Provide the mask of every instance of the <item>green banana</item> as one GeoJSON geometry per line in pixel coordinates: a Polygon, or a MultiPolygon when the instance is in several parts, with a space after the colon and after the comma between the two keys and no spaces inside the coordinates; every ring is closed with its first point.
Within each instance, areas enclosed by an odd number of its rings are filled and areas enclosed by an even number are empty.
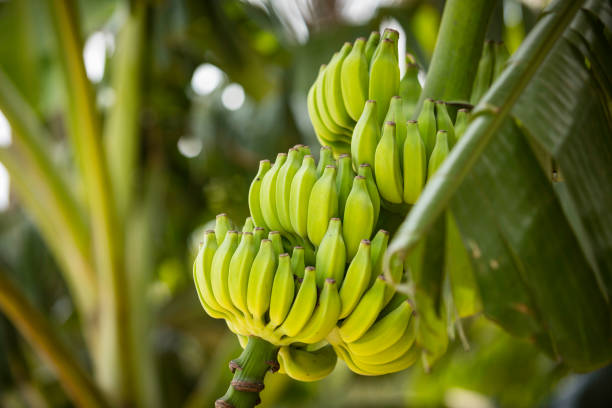
{"type": "Polygon", "coordinates": [[[411,119],[415,112],[422,89],[418,79],[419,68],[413,56],[409,52],[406,56],[406,71],[400,82],[399,89],[399,94],[403,101],[403,108],[404,118],[411,119]]]}
{"type": "Polygon", "coordinates": [[[271,294],[269,313],[270,326],[275,328],[281,325],[289,312],[294,298],[294,278],[291,266],[291,259],[287,253],[278,256],[278,266],[274,277],[271,294]]]}
{"type": "Polygon", "coordinates": [[[367,363],[353,356],[353,361],[365,374],[363,375],[383,375],[401,371],[413,365],[418,359],[421,354],[421,349],[414,347],[408,349],[408,351],[396,359],[392,361],[382,364],[375,364],[367,363]]]}
{"type": "Polygon", "coordinates": [[[207,230],[204,235],[204,241],[200,248],[194,264],[194,280],[199,298],[202,305],[208,315],[214,318],[221,319],[226,319],[229,317],[227,313],[217,302],[212,291],[211,280],[211,268],[212,260],[217,249],[217,244],[215,234],[213,230],[207,230]]]}
{"type": "Polygon", "coordinates": [[[380,127],[378,123],[378,113],[377,102],[372,100],[367,100],[363,112],[355,126],[351,141],[351,154],[355,168],[364,163],[374,166],[375,150],[380,138],[380,127]]]}
{"type": "Polygon", "coordinates": [[[244,232],[239,244],[230,260],[229,267],[228,280],[229,296],[237,309],[238,309],[246,316],[248,312],[247,303],[247,288],[251,266],[257,252],[257,250],[252,232],[244,232]]]}
{"type": "Polygon", "coordinates": [[[374,225],[378,224],[377,223],[380,211],[380,197],[378,189],[374,180],[372,169],[370,164],[364,163],[358,166],[358,174],[366,179],[366,183],[374,211],[374,225]]]}
{"type": "Polygon", "coordinates": [[[292,346],[284,346],[279,349],[278,356],[278,360],[282,370],[290,377],[298,381],[309,382],[320,380],[330,374],[336,366],[337,358],[332,346],[328,345],[314,351],[308,351],[292,346]]]}
{"type": "Polygon", "coordinates": [[[215,229],[215,233],[217,241],[217,245],[220,246],[224,240],[225,236],[228,231],[233,229],[232,223],[227,214],[223,213],[216,216],[215,229]]]}
{"type": "Polygon", "coordinates": [[[255,227],[253,233],[253,238],[255,249],[257,252],[259,250],[260,244],[263,239],[266,238],[266,232],[265,228],[261,227],[255,227]]]}
{"type": "Polygon", "coordinates": [[[343,322],[339,329],[339,334],[343,341],[347,343],[351,343],[361,338],[366,331],[370,328],[375,321],[383,305],[387,284],[382,276],[379,276],[373,286],[368,289],[352,312],[343,322]]]}
{"type": "Polygon", "coordinates": [[[412,307],[408,301],[403,301],[398,307],[384,317],[380,319],[360,338],[356,341],[347,345],[352,354],[360,356],[369,356],[384,350],[398,341],[402,336],[410,321],[413,311],[412,307]]]}
{"type": "Polygon", "coordinates": [[[371,62],[371,60],[374,53],[380,41],[380,33],[377,31],[373,31],[368,38],[368,39],[365,45],[365,49],[364,51],[365,57],[369,65],[371,62]]]}
{"type": "Polygon", "coordinates": [[[300,158],[301,156],[300,163],[301,163],[304,157],[312,154],[309,146],[299,144],[295,146],[298,150],[300,153],[300,158]]]}
{"type": "Polygon", "coordinates": [[[293,250],[291,258],[291,267],[293,274],[299,278],[304,278],[305,260],[305,252],[303,246],[295,246],[293,250]]]}
{"type": "Polygon", "coordinates": [[[492,83],[494,64],[494,58],[493,41],[487,40],[484,45],[482,55],[479,62],[478,67],[471,94],[470,101],[472,105],[476,105],[481,98],[486,92],[492,83]]]}
{"type": "Polygon", "coordinates": [[[420,134],[426,149],[427,157],[430,155],[435,143],[436,135],[436,120],[434,110],[435,103],[433,99],[427,98],[423,103],[422,109],[418,117],[418,126],[420,134]]]}
{"type": "Polygon", "coordinates": [[[345,42],[340,51],[334,55],[328,66],[324,75],[325,87],[325,96],[329,113],[334,121],[347,129],[352,130],[355,123],[345,108],[341,84],[342,78],[342,65],[352,49],[352,43],[345,42]]]}
{"type": "Polygon", "coordinates": [[[330,218],[336,217],[338,213],[338,197],[335,180],[336,176],[336,167],[331,165],[326,167],[322,175],[315,183],[312,189],[308,204],[307,229],[307,233],[310,240],[315,246],[319,246],[327,229],[330,218]]]}
{"type": "MultiPolygon", "coordinates": [[[[342,125],[336,122],[331,115],[327,94],[327,84],[326,77],[329,76],[330,65],[328,65],[323,67],[321,74],[316,83],[316,87],[314,91],[314,97],[320,118],[323,123],[333,134],[340,135],[339,140],[346,137],[346,141],[349,141],[350,133],[349,129],[342,127],[342,125]]],[[[331,62],[338,58],[339,53],[335,53],[330,61],[331,62]]]]}
{"type": "Polygon", "coordinates": [[[292,181],[301,164],[300,155],[299,151],[292,147],[289,151],[287,159],[279,171],[276,182],[276,208],[279,221],[285,231],[290,232],[294,232],[290,218],[290,197],[292,181]]]}
{"type": "Polygon", "coordinates": [[[371,260],[372,264],[371,275],[369,283],[370,286],[373,285],[376,280],[383,272],[383,260],[385,252],[386,251],[389,239],[389,232],[385,230],[381,229],[376,234],[374,238],[371,242],[371,260]]]}
{"type": "Polygon", "coordinates": [[[281,234],[279,231],[270,231],[268,235],[268,239],[271,241],[274,252],[277,256],[285,252],[281,234]]]}
{"type": "Polygon", "coordinates": [[[319,141],[322,145],[328,144],[328,143],[341,141],[346,143],[347,139],[346,136],[341,134],[335,133],[336,129],[332,130],[326,126],[321,116],[321,111],[318,104],[317,93],[319,90],[319,84],[323,79],[323,74],[325,69],[325,65],[322,65],[316,80],[310,88],[307,97],[307,107],[312,126],[319,141]]]}
{"type": "Polygon", "coordinates": [[[330,218],[328,227],[324,236],[316,253],[316,275],[317,287],[322,288],[326,278],[332,278],[341,285],[343,279],[346,261],[346,247],[342,235],[342,224],[340,218],[330,218]]]}
{"type": "Polygon", "coordinates": [[[247,294],[247,307],[249,312],[253,317],[258,327],[264,327],[263,319],[270,305],[270,298],[276,266],[276,255],[273,248],[272,243],[269,239],[263,239],[259,249],[253,261],[248,281],[247,294]]]}
{"type": "Polygon", "coordinates": [[[354,257],[358,250],[360,243],[363,239],[369,239],[372,233],[374,226],[374,207],[371,201],[365,177],[361,176],[356,176],[352,184],[352,188],[346,202],[345,215],[344,219],[348,221],[343,224],[343,235],[347,253],[347,260],[350,261],[354,257]]]}
{"type": "Polygon", "coordinates": [[[352,187],[353,179],[355,175],[353,171],[351,157],[347,154],[343,154],[338,157],[338,173],[336,179],[336,186],[338,193],[338,208],[340,217],[344,216],[346,202],[352,187]]]}
{"type": "Polygon", "coordinates": [[[443,130],[437,131],[436,139],[436,143],[428,162],[428,181],[432,177],[447,156],[449,151],[447,139],[447,132],[443,130]]]}
{"type": "Polygon", "coordinates": [[[341,308],[341,302],[336,282],[333,278],[326,278],[319,299],[318,303],[310,319],[293,341],[309,344],[314,344],[324,339],[327,335],[336,325],[341,308]]]}
{"type": "Polygon", "coordinates": [[[287,153],[278,153],[276,160],[268,172],[267,171],[262,180],[260,192],[260,205],[265,225],[270,230],[280,231],[283,229],[278,218],[276,204],[276,184],[279,170],[287,159],[287,153]]]}
{"type": "Polygon", "coordinates": [[[262,179],[271,166],[270,161],[268,160],[261,160],[259,163],[259,168],[257,173],[249,188],[248,201],[249,209],[256,227],[263,227],[266,225],[261,211],[260,202],[260,192],[262,179]]]}
{"type": "Polygon", "coordinates": [[[448,138],[449,148],[452,148],[456,142],[455,132],[453,124],[448,112],[445,101],[436,101],[436,112],[437,130],[446,130],[448,138]]]}
{"type": "Polygon", "coordinates": [[[353,310],[370,284],[370,278],[372,274],[371,245],[369,240],[362,240],[356,255],[352,260],[347,270],[346,275],[342,284],[340,292],[340,296],[342,308],[339,317],[341,319],[346,318],[353,310]]]}
{"type": "Polygon", "coordinates": [[[493,45],[494,51],[494,64],[492,78],[492,82],[496,80],[500,76],[507,64],[510,55],[503,41],[495,42],[494,47],[493,45]]]}
{"type": "Polygon", "coordinates": [[[359,120],[365,104],[368,94],[368,72],[369,64],[365,53],[366,39],[362,37],[356,39],[352,49],[343,62],[341,72],[341,88],[346,110],[350,117],[355,121],[359,120]]]}
{"type": "MultiPolygon", "coordinates": [[[[407,117],[405,117],[403,109],[403,102],[401,96],[393,96],[391,99],[388,111],[385,118],[385,122],[394,122],[396,125],[395,138],[397,146],[400,152],[404,144],[404,141],[406,137],[406,123],[407,117]]],[[[402,165],[401,160],[399,165],[402,165]]]]}
{"type": "Polygon", "coordinates": [[[231,230],[226,233],[226,237],[216,251],[211,264],[211,281],[212,291],[216,300],[225,310],[236,315],[240,313],[234,307],[229,292],[228,279],[230,262],[239,241],[239,237],[236,231],[231,230]]]}
{"type": "Polygon", "coordinates": [[[247,217],[245,220],[245,222],[242,229],[242,233],[248,232],[252,232],[254,228],[255,227],[254,222],[252,217],[247,217]]]}
{"type": "Polygon", "coordinates": [[[402,326],[403,330],[399,339],[394,344],[385,343],[386,348],[380,347],[381,350],[374,354],[366,356],[360,356],[356,357],[360,363],[373,364],[387,364],[399,359],[408,353],[413,353],[420,352],[420,350],[415,344],[416,334],[414,318],[410,318],[407,324],[402,326]]]}
{"type": "Polygon", "coordinates": [[[454,126],[455,128],[455,136],[457,140],[461,137],[467,128],[469,116],[469,111],[466,109],[459,109],[456,117],[454,126]]]}
{"type": "Polygon", "coordinates": [[[420,195],[425,183],[426,177],[427,162],[426,157],[425,147],[419,131],[417,122],[412,120],[407,122],[407,133],[403,148],[403,201],[409,204],[414,204],[420,195]]]}
{"type": "Polygon", "coordinates": [[[289,313],[281,326],[274,332],[280,335],[291,337],[296,336],[306,324],[312,315],[317,301],[316,274],[314,267],[305,267],[304,277],[289,313]]]}
{"type": "Polygon", "coordinates": [[[389,202],[398,204],[403,202],[402,193],[403,184],[399,161],[400,161],[400,154],[395,137],[395,122],[386,122],[383,129],[382,136],[375,152],[375,176],[377,185],[381,196],[389,202]]]}
{"type": "MultiPolygon", "coordinates": [[[[307,238],[307,226],[308,204],[311,191],[317,179],[317,172],[314,159],[311,155],[305,155],[301,166],[296,173],[292,181],[289,199],[289,212],[292,230],[296,232],[301,238],[307,238]]],[[[331,149],[326,150],[331,154],[331,149]]]]}
{"type": "Polygon", "coordinates": [[[335,165],[335,162],[332,149],[328,146],[322,146],[320,150],[319,161],[316,170],[316,178],[319,179],[322,175],[326,167],[330,165],[335,165]]]}
{"type": "Polygon", "coordinates": [[[399,32],[391,28],[385,28],[382,35],[381,39],[378,44],[372,56],[372,60],[376,58],[380,53],[382,49],[382,42],[386,40],[392,42],[394,46],[394,55],[397,61],[399,61],[398,50],[399,32]]]}
{"type": "Polygon", "coordinates": [[[368,99],[377,101],[377,115],[379,122],[379,126],[381,126],[388,108],[391,97],[397,94],[399,86],[400,78],[399,68],[397,54],[397,43],[385,38],[379,44],[380,51],[374,54],[370,69],[368,99]]]}

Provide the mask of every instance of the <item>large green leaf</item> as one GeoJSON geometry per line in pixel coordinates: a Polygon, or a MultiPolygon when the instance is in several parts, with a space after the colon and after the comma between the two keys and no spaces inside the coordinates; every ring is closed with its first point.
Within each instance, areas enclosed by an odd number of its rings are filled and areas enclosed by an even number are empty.
{"type": "Polygon", "coordinates": [[[591,370],[612,360],[612,320],[608,294],[610,287],[612,218],[609,210],[612,203],[612,186],[605,180],[612,172],[612,156],[610,108],[610,32],[612,19],[609,6],[602,1],[590,1],[581,9],[581,2],[560,1],[553,4],[513,58],[500,78],[475,109],[474,118],[463,137],[429,184],[405,221],[390,246],[389,255],[409,256],[450,205],[466,248],[470,252],[476,280],[480,290],[485,315],[513,334],[528,338],[575,370],[591,370]],[[559,166],[566,184],[559,189],[553,185],[558,178],[547,171],[559,166]],[[553,159],[554,165],[540,165],[553,159]]]}

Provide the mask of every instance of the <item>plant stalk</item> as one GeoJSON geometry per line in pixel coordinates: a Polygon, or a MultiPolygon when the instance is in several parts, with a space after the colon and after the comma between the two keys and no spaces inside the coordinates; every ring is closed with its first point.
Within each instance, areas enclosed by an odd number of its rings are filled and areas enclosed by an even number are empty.
{"type": "Polygon", "coordinates": [[[234,371],[234,376],[228,389],[225,395],[216,401],[215,408],[251,408],[260,403],[259,393],[264,387],[264,378],[268,370],[276,371],[278,367],[277,356],[279,347],[272,344],[260,338],[250,335],[247,345],[238,359],[230,361],[230,369],[234,371]]]}

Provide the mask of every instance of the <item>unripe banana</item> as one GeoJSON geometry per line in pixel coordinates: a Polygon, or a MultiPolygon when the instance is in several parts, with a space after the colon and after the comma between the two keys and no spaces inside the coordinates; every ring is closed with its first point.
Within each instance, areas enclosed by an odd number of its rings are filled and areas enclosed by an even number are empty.
{"type": "Polygon", "coordinates": [[[322,341],[327,335],[336,325],[341,308],[341,302],[336,282],[333,278],[326,278],[319,299],[318,303],[309,321],[295,338],[295,342],[300,342],[308,344],[313,344],[322,341]]]}
{"type": "Polygon", "coordinates": [[[355,356],[353,358],[353,362],[362,370],[364,375],[381,375],[393,373],[401,371],[413,365],[418,359],[421,354],[421,349],[413,347],[396,359],[392,361],[382,364],[370,364],[355,356]]]}
{"type": "Polygon", "coordinates": [[[355,176],[353,183],[352,188],[346,202],[345,217],[346,222],[343,225],[343,235],[346,246],[347,254],[347,260],[350,261],[354,257],[358,250],[360,243],[363,239],[369,239],[375,226],[374,221],[374,208],[368,190],[366,179],[362,176],[355,176]]]}
{"type": "Polygon", "coordinates": [[[317,287],[322,288],[326,278],[332,278],[340,285],[342,284],[346,262],[346,247],[342,235],[342,224],[340,218],[330,218],[327,230],[321,242],[316,254],[316,265],[317,287]]]}
{"type": "MultiPolygon", "coordinates": [[[[395,135],[396,142],[398,151],[402,150],[406,136],[406,122],[408,118],[404,115],[402,98],[399,96],[393,96],[391,99],[388,111],[385,118],[385,122],[394,122],[396,126],[395,135]]],[[[402,165],[401,160],[399,165],[402,165]]]]}
{"type": "Polygon", "coordinates": [[[412,120],[407,122],[407,133],[403,148],[403,201],[409,204],[414,204],[422,192],[426,179],[427,163],[425,147],[419,131],[417,122],[412,120]]]}
{"type": "Polygon", "coordinates": [[[366,182],[371,201],[373,205],[374,213],[374,226],[377,223],[380,211],[380,197],[378,189],[374,180],[372,169],[371,165],[365,163],[358,166],[358,175],[363,176],[366,180],[366,182]]]}
{"type": "Polygon", "coordinates": [[[283,253],[285,253],[282,237],[279,231],[270,231],[269,235],[268,233],[268,238],[271,242],[276,256],[278,256],[283,253]]]}
{"type": "Polygon", "coordinates": [[[217,241],[217,245],[220,246],[224,240],[227,232],[228,231],[233,229],[233,225],[227,214],[223,213],[217,215],[216,218],[215,229],[215,233],[217,241]]]}
{"type": "Polygon", "coordinates": [[[276,184],[276,208],[279,221],[285,231],[292,233],[293,229],[290,218],[290,197],[292,181],[301,164],[300,155],[299,151],[292,147],[289,151],[287,159],[280,169],[278,173],[276,184]]]}
{"type": "Polygon", "coordinates": [[[380,138],[380,127],[378,121],[378,113],[377,102],[372,100],[367,100],[363,112],[355,126],[351,141],[351,154],[355,168],[364,163],[374,166],[375,150],[380,138]]]}
{"type": "Polygon", "coordinates": [[[366,59],[370,65],[372,58],[372,57],[380,41],[380,33],[377,31],[373,31],[368,38],[367,42],[366,43],[364,52],[365,54],[366,59]]]}
{"type": "Polygon", "coordinates": [[[262,179],[271,166],[270,161],[268,160],[261,160],[259,163],[259,168],[257,174],[251,184],[248,195],[248,203],[250,212],[257,227],[265,227],[265,222],[261,211],[260,202],[260,192],[262,179]]]}
{"type": "Polygon", "coordinates": [[[341,78],[342,94],[347,112],[354,121],[359,120],[368,95],[368,70],[369,66],[365,51],[366,39],[362,37],[355,40],[352,50],[345,59],[342,65],[341,78]]]}
{"type": "Polygon", "coordinates": [[[213,318],[222,319],[230,318],[226,311],[220,306],[216,300],[212,291],[211,278],[211,266],[213,258],[217,249],[217,244],[215,234],[213,230],[207,230],[204,235],[204,241],[194,262],[194,280],[200,301],[207,314],[213,318]]]}
{"type": "Polygon", "coordinates": [[[288,337],[293,337],[297,335],[306,324],[312,315],[317,301],[316,274],[314,267],[306,267],[303,280],[297,294],[290,311],[282,325],[274,332],[288,337]]]}
{"type": "Polygon", "coordinates": [[[322,118],[321,109],[318,104],[317,94],[320,87],[319,84],[323,79],[323,74],[325,69],[325,65],[322,65],[316,80],[310,88],[307,97],[307,104],[309,116],[314,130],[319,142],[323,145],[331,142],[342,141],[346,141],[346,137],[347,136],[335,133],[336,129],[333,130],[327,127],[322,118]]]}
{"type": "Polygon", "coordinates": [[[419,68],[413,56],[409,52],[406,56],[406,71],[400,82],[399,89],[399,94],[403,101],[403,106],[404,118],[411,119],[415,112],[422,89],[418,79],[419,68]]]}
{"type": "Polygon", "coordinates": [[[458,141],[467,128],[469,115],[469,111],[466,109],[459,109],[456,117],[454,126],[455,128],[455,136],[458,141]]]}
{"type": "Polygon", "coordinates": [[[340,291],[340,297],[342,306],[339,319],[347,317],[353,310],[370,284],[370,278],[372,274],[371,245],[369,240],[362,240],[356,255],[352,260],[349,266],[340,291]]]}
{"type": "Polygon", "coordinates": [[[265,228],[260,227],[256,227],[253,232],[253,239],[256,252],[259,251],[260,244],[263,239],[266,238],[266,232],[265,228]]]}
{"type": "Polygon", "coordinates": [[[470,101],[472,105],[476,105],[481,98],[486,92],[492,83],[494,64],[494,58],[493,41],[487,40],[484,45],[482,55],[480,59],[477,71],[472,90],[470,101]]]}
{"type": "Polygon", "coordinates": [[[373,285],[376,280],[383,272],[383,260],[385,252],[386,251],[389,239],[389,232],[381,229],[376,234],[374,238],[371,242],[371,251],[372,271],[369,283],[369,285],[373,285]]]}
{"type": "Polygon", "coordinates": [[[437,130],[446,130],[448,138],[449,148],[452,148],[456,142],[454,126],[453,125],[447,109],[445,101],[436,101],[436,112],[437,130]]]}
{"type": "Polygon", "coordinates": [[[291,266],[291,259],[287,253],[278,256],[278,266],[274,277],[270,302],[269,317],[270,321],[269,325],[274,328],[278,327],[282,324],[290,310],[294,297],[294,278],[291,266]]]}
{"type": "Polygon", "coordinates": [[[211,283],[214,296],[217,301],[224,309],[238,316],[239,312],[234,308],[229,292],[228,279],[230,262],[239,241],[239,234],[235,231],[231,230],[226,233],[226,237],[216,251],[211,264],[211,283]]]}
{"type": "Polygon", "coordinates": [[[259,327],[263,327],[263,319],[270,305],[270,298],[276,266],[276,255],[273,248],[272,243],[269,239],[263,239],[258,252],[253,261],[249,277],[247,291],[247,305],[249,313],[252,315],[256,323],[259,327]]]}
{"type": "Polygon", "coordinates": [[[437,134],[436,139],[436,143],[428,162],[428,181],[432,177],[447,156],[449,151],[447,139],[447,132],[443,130],[439,130],[437,134]]]}
{"type": "Polygon", "coordinates": [[[293,250],[291,257],[291,267],[293,274],[299,278],[304,278],[305,260],[305,252],[303,246],[295,246],[293,250]]]}
{"type": "Polygon", "coordinates": [[[278,218],[276,206],[276,184],[279,170],[287,159],[287,153],[278,153],[275,163],[271,168],[264,176],[262,180],[260,192],[260,205],[262,214],[265,222],[265,226],[270,230],[282,231],[282,226],[278,218]]]}
{"type": "Polygon", "coordinates": [[[416,334],[414,318],[410,318],[405,326],[400,338],[394,343],[385,348],[381,348],[381,350],[374,354],[366,356],[358,356],[355,354],[352,355],[361,363],[372,364],[388,364],[399,359],[408,354],[410,354],[412,359],[416,360],[421,351],[415,344],[416,334]]]}
{"type": "Polygon", "coordinates": [[[319,161],[316,170],[316,179],[320,178],[325,170],[326,166],[335,165],[335,162],[332,149],[328,146],[322,146],[320,150],[319,161]]]}
{"type": "Polygon", "coordinates": [[[328,345],[314,351],[309,351],[301,349],[292,345],[281,347],[278,353],[278,360],[282,370],[290,377],[298,381],[309,382],[320,380],[330,374],[336,366],[337,358],[332,346],[328,345]]]}
{"type": "Polygon", "coordinates": [[[336,217],[338,213],[338,196],[336,188],[336,166],[326,166],[325,170],[322,175],[315,183],[312,189],[308,205],[307,228],[307,232],[309,239],[315,246],[319,246],[327,229],[330,218],[336,217]]]}
{"type": "Polygon", "coordinates": [[[352,354],[360,356],[370,356],[386,349],[398,341],[404,333],[410,321],[413,311],[411,306],[407,301],[403,301],[400,305],[391,312],[376,322],[361,338],[354,342],[347,345],[352,354]]]}
{"type": "Polygon", "coordinates": [[[338,207],[340,218],[344,216],[346,202],[352,187],[353,179],[355,175],[353,171],[351,157],[347,154],[341,154],[338,159],[338,173],[336,179],[336,185],[338,193],[338,200],[339,204],[338,207]]]}
{"type": "Polygon", "coordinates": [[[252,217],[247,217],[243,226],[242,231],[243,233],[248,232],[252,232],[254,228],[255,227],[254,222],[252,217]]]}
{"type": "Polygon", "coordinates": [[[298,147],[298,151],[300,151],[302,159],[303,161],[303,157],[309,155],[311,155],[311,151],[309,146],[299,144],[295,146],[298,147]]]}
{"type": "Polygon", "coordinates": [[[348,113],[345,107],[343,98],[341,81],[342,79],[342,65],[352,48],[352,43],[345,42],[339,53],[335,54],[328,66],[324,75],[326,95],[325,95],[329,113],[334,121],[347,129],[352,129],[355,123],[348,113]]]}
{"type": "Polygon", "coordinates": [[[240,310],[246,316],[248,312],[247,303],[247,288],[251,267],[257,251],[252,232],[244,232],[238,246],[231,259],[229,266],[228,280],[229,296],[236,308],[240,310]]]}
{"type": "Polygon", "coordinates": [[[379,45],[380,51],[375,53],[370,67],[369,86],[368,99],[377,101],[377,115],[379,122],[379,126],[381,126],[388,108],[391,97],[397,94],[399,86],[400,77],[397,53],[397,43],[385,38],[379,45]]]}
{"type": "Polygon", "coordinates": [[[395,135],[395,122],[386,122],[383,129],[382,136],[375,152],[375,175],[376,181],[381,197],[392,203],[398,204],[403,202],[402,193],[403,184],[399,162],[400,158],[400,153],[398,150],[395,135]]]}
{"type": "Polygon", "coordinates": [[[436,137],[436,122],[434,110],[435,103],[433,99],[427,98],[423,103],[422,109],[418,117],[418,124],[419,132],[426,148],[427,157],[429,157],[434,146],[436,137]]]}
{"type": "Polygon", "coordinates": [[[362,337],[365,332],[370,328],[375,321],[383,305],[387,284],[382,276],[379,277],[371,288],[367,290],[352,313],[345,319],[339,329],[339,335],[345,343],[351,343],[362,337]]]}
{"type": "Polygon", "coordinates": [[[316,84],[317,85],[314,94],[316,104],[320,118],[324,124],[332,133],[340,136],[339,140],[343,138],[347,141],[349,141],[348,137],[350,137],[350,131],[334,120],[330,112],[329,100],[327,96],[327,84],[326,77],[329,75],[331,62],[338,58],[339,53],[335,53],[330,61],[330,65],[324,66],[322,70],[321,75],[316,84]]]}
{"type": "MultiPolygon", "coordinates": [[[[305,155],[300,167],[292,180],[289,201],[289,212],[292,229],[302,238],[307,238],[307,227],[308,205],[311,191],[317,179],[317,173],[314,158],[310,155],[305,155]]],[[[327,149],[331,153],[331,150],[327,149]]]]}
{"type": "Polygon", "coordinates": [[[499,42],[495,42],[494,47],[493,45],[494,51],[494,64],[492,78],[492,83],[500,76],[507,64],[510,55],[503,41],[499,42]]]}
{"type": "Polygon", "coordinates": [[[372,57],[372,60],[376,58],[380,54],[382,47],[382,41],[386,40],[391,41],[394,45],[394,52],[396,60],[399,61],[398,53],[398,49],[399,32],[391,28],[385,28],[385,29],[382,35],[381,40],[376,48],[372,57]]]}

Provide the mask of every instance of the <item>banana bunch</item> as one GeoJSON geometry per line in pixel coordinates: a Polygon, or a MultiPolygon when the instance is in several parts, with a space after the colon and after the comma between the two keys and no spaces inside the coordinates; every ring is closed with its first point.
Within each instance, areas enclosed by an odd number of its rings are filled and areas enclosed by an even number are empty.
{"type": "Polygon", "coordinates": [[[492,84],[499,76],[507,64],[510,55],[504,43],[502,42],[495,42],[490,40],[486,40],[484,45],[482,54],[479,63],[471,94],[470,101],[475,106],[492,84]]]}

